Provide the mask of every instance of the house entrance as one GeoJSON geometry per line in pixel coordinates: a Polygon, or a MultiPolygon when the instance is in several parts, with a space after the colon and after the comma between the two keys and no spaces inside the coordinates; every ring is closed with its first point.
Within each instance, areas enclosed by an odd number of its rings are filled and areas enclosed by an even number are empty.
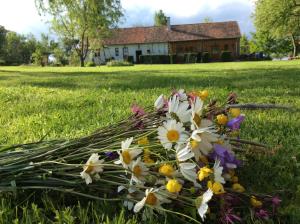
{"type": "Polygon", "coordinates": [[[141,50],[137,50],[136,53],[136,63],[139,64],[140,62],[140,57],[138,56],[142,55],[142,51],[141,50]]]}

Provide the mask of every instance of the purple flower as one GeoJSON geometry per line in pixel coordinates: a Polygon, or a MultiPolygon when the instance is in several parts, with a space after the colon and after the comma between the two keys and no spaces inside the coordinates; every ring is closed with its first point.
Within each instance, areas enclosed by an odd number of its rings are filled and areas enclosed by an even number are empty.
{"type": "Polygon", "coordinates": [[[256,211],[256,216],[259,218],[267,220],[269,217],[269,215],[267,211],[262,209],[260,209],[257,213],[256,211]]]}
{"type": "Polygon", "coordinates": [[[228,209],[225,214],[224,220],[226,224],[233,224],[237,222],[241,222],[243,220],[240,217],[232,213],[232,209],[228,209]]]}
{"type": "Polygon", "coordinates": [[[281,199],[277,196],[276,196],[272,198],[272,202],[273,206],[277,207],[277,205],[278,207],[281,202],[281,199]]]}
{"type": "Polygon", "coordinates": [[[214,150],[210,155],[211,158],[215,160],[218,159],[220,160],[220,164],[225,168],[229,169],[233,169],[241,165],[241,161],[237,160],[233,153],[221,145],[219,144],[214,144],[214,150]]]}
{"type": "Polygon", "coordinates": [[[118,153],[116,151],[114,152],[106,152],[105,155],[106,156],[110,159],[113,160],[119,157],[118,153]]]}
{"type": "Polygon", "coordinates": [[[243,121],[244,121],[245,117],[244,115],[240,115],[237,117],[232,119],[227,123],[227,127],[228,127],[232,130],[236,130],[240,129],[240,126],[243,121]]]}
{"type": "Polygon", "coordinates": [[[131,110],[133,114],[134,112],[134,115],[138,117],[141,116],[142,116],[146,114],[144,110],[136,104],[134,104],[131,106],[131,110]]]}

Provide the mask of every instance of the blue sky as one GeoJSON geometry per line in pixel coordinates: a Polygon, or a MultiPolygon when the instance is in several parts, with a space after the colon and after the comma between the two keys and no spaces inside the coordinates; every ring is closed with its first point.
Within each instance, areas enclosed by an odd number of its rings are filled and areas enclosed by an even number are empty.
{"type": "MultiPolygon", "coordinates": [[[[201,22],[205,17],[209,17],[213,19],[213,21],[221,21],[236,20],[239,22],[242,32],[248,34],[255,29],[251,19],[251,15],[254,9],[254,0],[170,0],[121,0],[122,5],[125,13],[125,18],[122,19],[121,27],[127,27],[137,25],[153,25],[153,16],[155,11],[162,9],[166,15],[171,17],[171,24],[184,24],[201,22]]],[[[39,16],[35,7],[34,0],[0,0],[0,25],[4,25],[8,29],[24,34],[31,33],[38,35],[43,32],[48,32],[49,24],[46,23],[47,18],[39,16]]]]}

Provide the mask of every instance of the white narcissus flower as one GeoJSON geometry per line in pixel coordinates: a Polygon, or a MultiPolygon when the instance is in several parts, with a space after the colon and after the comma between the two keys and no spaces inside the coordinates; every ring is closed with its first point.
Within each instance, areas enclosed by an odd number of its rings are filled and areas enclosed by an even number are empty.
{"type": "Polygon", "coordinates": [[[177,147],[176,152],[176,157],[179,162],[185,162],[185,161],[194,157],[194,153],[193,153],[188,145],[188,144],[183,148],[177,147]]]}
{"type": "Polygon", "coordinates": [[[213,147],[212,143],[218,141],[218,135],[214,133],[215,131],[214,129],[210,128],[202,128],[194,130],[191,136],[191,148],[195,155],[195,157],[197,161],[199,160],[199,156],[203,155],[201,154],[207,155],[210,153],[213,147]]]}
{"type": "Polygon", "coordinates": [[[201,201],[200,202],[198,206],[198,212],[203,221],[204,221],[205,216],[208,210],[208,206],[207,204],[211,199],[213,195],[213,193],[211,189],[208,189],[202,196],[197,199],[201,201]]]}
{"type": "Polygon", "coordinates": [[[91,175],[93,175],[97,178],[99,178],[99,173],[103,172],[103,164],[104,160],[99,160],[99,156],[97,153],[93,153],[90,157],[86,163],[83,168],[83,170],[80,174],[80,176],[84,179],[85,179],[86,184],[88,184],[92,183],[92,179],[91,175]]]}
{"type": "Polygon", "coordinates": [[[175,120],[169,120],[165,122],[164,121],[163,126],[158,127],[158,138],[163,146],[167,149],[171,149],[174,143],[175,144],[180,145],[186,142],[188,136],[185,132],[185,130],[182,123],[178,122],[175,120]]]}
{"type": "Polygon", "coordinates": [[[170,203],[170,200],[169,200],[161,194],[159,193],[159,189],[149,188],[151,189],[146,189],[145,193],[145,197],[140,201],[135,204],[134,208],[134,212],[136,213],[140,211],[145,205],[146,204],[158,209],[161,208],[161,204],[166,203],[170,203]]]}
{"type": "Polygon", "coordinates": [[[216,159],[213,167],[214,173],[214,182],[218,182],[222,184],[225,184],[225,180],[222,176],[223,168],[224,167],[220,166],[220,160],[218,159],[216,159]]]}
{"type": "Polygon", "coordinates": [[[189,108],[189,103],[186,101],[180,102],[178,97],[175,95],[169,100],[168,105],[168,110],[167,117],[170,119],[174,119],[176,120],[184,123],[190,121],[191,117],[191,110],[187,108],[189,108]]]}
{"type": "Polygon", "coordinates": [[[158,110],[163,108],[165,103],[165,99],[163,94],[161,94],[157,99],[154,104],[155,108],[158,110]]]}
{"type": "Polygon", "coordinates": [[[118,151],[119,156],[119,160],[115,161],[115,164],[122,164],[125,169],[129,169],[128,168],[132,162],[134,158],[138,156],[138,155],[142,153],[142,149],[138,148],[130,148],[130,146],[133,140],[132,136],[131,138],[129,138],[124,141],[122,141],[121,146],[121,150],[118,151]]]}
{"type": "Polygon", "coordinates": [[[130,169],[132,173],[132,175],[130,183],[132,184],[134,182],[138,184],[143,184],[145,180],[145,176],[147,175],[149,170],[145,165],[142,161],[141,163],[141,159],[140,157],[130,165],[130,169]]]}
{"type": "Polygon", "coordinates": [[[194,183],[196,183],[197,177],[196,169],[196,165],[193,163],[179,163],[179,166],[180,172],[184,178],[194,183]]]}
{"type": "Polygon", "coordinates": [[[187,100],[187,96],[184,89],[180,89],[176,92],[175,91],[175,95],[179,98],[180,101],[186,101],[187,100]]]}

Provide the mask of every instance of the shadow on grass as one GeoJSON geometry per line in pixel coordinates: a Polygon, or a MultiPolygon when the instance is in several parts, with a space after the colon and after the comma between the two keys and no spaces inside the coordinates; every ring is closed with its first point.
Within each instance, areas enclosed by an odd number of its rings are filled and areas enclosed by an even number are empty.
{"type": "Polygon", "coordinates": [[[96,89],[103,88],[109,88],[113,91],[126,90],[139,90],[159,88],[188,88],[195,87],[199,88],[212,86],[217,88],[240,89],[240,90],[252,88],[274,88],[272,89],[282,88],[297,89],[300,79],[299,70],[295,68],[275,69],[261,69],[241,69],[207,70],[196,69],[188,70],[150,70],[132,71],[128,70],[107,72],[108,71],[90,72],[29,72],[9,71],[7,75],[6,71],[0,71],[6,73],[5,76],[0,76],[0,86],[2,81],[10,81],[12,85],[20,86],[32,86],[46,88],[54,88],[70,90],[76,90],[82,88],[96,89]]]}

